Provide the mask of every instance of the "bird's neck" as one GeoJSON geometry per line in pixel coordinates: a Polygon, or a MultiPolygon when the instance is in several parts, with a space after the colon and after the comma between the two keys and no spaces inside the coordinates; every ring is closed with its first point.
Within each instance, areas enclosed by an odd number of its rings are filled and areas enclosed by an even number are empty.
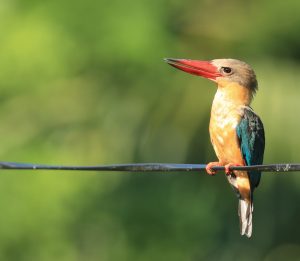
{"type": "Polygon", "coordinates": [[[214,98],[213,106],[222,106],[222,104],[226,106],[230,105],[235,107],[244,106],[249,106],[251,102],[252,98],[252,95],[251,90],[236,83],[230,83],[232,84],[228,84],[225,86],[221,84],[218,85],[218,88],[214,98]]]}

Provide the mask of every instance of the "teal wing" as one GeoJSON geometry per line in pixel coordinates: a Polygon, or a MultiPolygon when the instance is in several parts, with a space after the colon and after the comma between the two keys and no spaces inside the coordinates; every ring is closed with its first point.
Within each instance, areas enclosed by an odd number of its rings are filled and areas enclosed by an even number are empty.
{"type": "MultiPolygon", "coordinates": [[[[249,106],[244,109],[244,113],[241,120],[236,129],[238,138],[239,140],[241,149],[246,165],[258,165],[263,163],[263,159],[265,144],[265,138],[263,124],[259,117],[258,117],[249,106]]],[[[259,171],[249,171],[248,174],[250,179],[251,189],[253,191],[255,187],[259,185],[261,174],[259,171]]]]}

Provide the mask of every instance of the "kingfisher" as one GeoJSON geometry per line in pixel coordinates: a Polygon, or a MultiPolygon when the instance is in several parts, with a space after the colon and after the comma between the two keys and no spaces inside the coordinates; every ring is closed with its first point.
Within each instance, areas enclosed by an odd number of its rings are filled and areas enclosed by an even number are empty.
{"type": "Polygon", "coordinates": [[[233,171],[229,168],[233,166],[240,166],[257,165],[262,164],[265,145],[265,138],[263,124],[259,117],[250,106],[250,104],[258,88],[256,76],[252,68],[244,62],[236,59],[216,59],[208,61],[166,58],[165,61],[172,66],[183,71],[191,74],[209,79],[217,84],[217,90],[212,104],[209,128],[210,138],[218,161],[206,164],[206,172],[211,175],[217,174],[213,167],[218,166],[224,166],[227,179],[238,197],[238,214],[240,222],[240,233],[250,238],[252,233],[253,194],[255,188],[259,185],[261,174],[259,171],[233,171]]]}

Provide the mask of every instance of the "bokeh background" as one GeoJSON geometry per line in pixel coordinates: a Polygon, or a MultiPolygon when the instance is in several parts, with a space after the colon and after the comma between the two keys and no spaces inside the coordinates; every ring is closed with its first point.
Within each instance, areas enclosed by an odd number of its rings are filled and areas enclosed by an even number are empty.
{"type": "MultiPolygon", "coordinates": [[[[211,102],[216,88],[211,82],[175,70],[163,62],[163,57],[190,58],[194,59],[235,58],[244,60],[251,64],[257,73],[260,89],[252,106],[264,121],[266,134],[265,163],[300,162],[299,116],[300,106],[300,3],[292,0],[280,1],[267,0],[243,1],[191,0],[187,1],[173,0],[129,1],[113,0],[87,1],[73,0],[0,0],[0,103],[1,135],[0,158],[4,161],[83,165],[140,162],[205,163],[216,159],[209,140],[208,125],[211,102]]],[[[239,236],[237,209],[237,200],[222,173],[213,178],[201,173],[147,174],[32,171],[0,171],[0,260],[241,260],[299,260],[300,254],[300,173],[264,174],[255,196],[254,233],[250,240],[239,236]]]]}

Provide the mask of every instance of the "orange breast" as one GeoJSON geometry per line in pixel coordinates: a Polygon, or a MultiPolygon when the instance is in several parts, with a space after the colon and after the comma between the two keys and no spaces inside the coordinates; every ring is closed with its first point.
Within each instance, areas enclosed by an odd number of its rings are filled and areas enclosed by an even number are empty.
{"type": "Polygon", "coordinates": [[[240,120],[241,116],[236,108],[232,108],[232,106],[224,108],[220,107],[218,109],[212,110],[211,118],[209,127],[211,140],[215,151],[219,161],[225,164],[234,163],[243,164],[244,162],[240,148],[236,131],[236,128],[240,120]]]}
{"type": "MultiPolygon", "coordinates": [[[[244,165],[244,161],[242,153],[240,147],[237,135],[236,128],[240,121],[242,116],[243,110],[243,104],[238,104],[229,100],[223,99],[216,94],[212,107],[210,123],[209,128],[211,140],[216,154],[220,162],[224,165],[230,163],[234,163],[244,165]]],[[[236,183],[231,185],[236,186],[240,193],[243,198],[250,201],[250,185],[249,178],[247,172],[235,171],[236,179],[236,183]]]]}
{"type": "Polygon", "coordinates": [[[248,89],[236,83],[230,83],[226,82],[218,82],[218,89],[214,99],[211,112],[210,127],[209,127],[211,139],[215,151],[220,161],[225,164],[230,163],[234,163],[243,164],[244,162],[240,148],[236,131],[236,128],[241,119],[243,112],[243,108],[251,102],[251,96],[248,89]]]}

